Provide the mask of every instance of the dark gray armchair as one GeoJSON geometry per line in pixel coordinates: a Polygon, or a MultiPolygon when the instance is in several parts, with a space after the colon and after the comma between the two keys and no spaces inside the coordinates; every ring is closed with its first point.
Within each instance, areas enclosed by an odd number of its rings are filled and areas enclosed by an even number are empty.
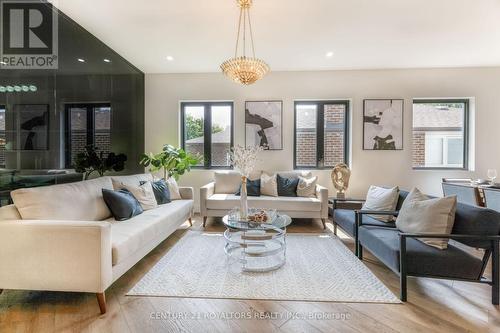
{"type": "MultiPolygon", "coordinates": [[[[404,233],[392,226],[382,226],[370,224],[371,219],[365,215],[375,213],[361,210],[356,212],[356,245],[358,258],[363,259],[363,248],[368,250],[393,271],[400,276],[400,297],[402,301],[407,301],[407,289],[406,282],[408,276],[438,278],[483,283],[492,285],[492,304],[499,304],[499,271],[500,213],[484,208],[458,203],[453,230],[450,235],[430,234],[414,234],[404,233]],[[448,249],[440,250],[416,240],[423,237],[428,238],[448,238],[467,246],[484,249],[484,254],[482,258],[477,258],[462,248],[448,243],[448,249]],[[492,257],[492,279],[488,280],[483,277],[486,266],[490,257],[492,257]]],[[[397,212],[387,212],[384,214],[397,215],[397,212]]],[[[375,212],[380,215],[385,213],[375,212]]]]}

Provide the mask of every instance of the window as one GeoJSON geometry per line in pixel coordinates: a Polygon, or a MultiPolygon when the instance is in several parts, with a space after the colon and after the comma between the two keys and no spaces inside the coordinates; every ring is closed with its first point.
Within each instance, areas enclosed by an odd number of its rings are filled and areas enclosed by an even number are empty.
{"type": "Polygon", "coordinates": [[[298,169],[303,168],[330,168],[339,163],[348,163],[348,157],[349,137],[348,133],[349,123],[349,101],[303,101],[295,103],[295,136],[294,159],[294,168],[298,169]]]}
{"type": "Polygon", "coordinates": [[[233,102],[181,102],[181,128],[182,148],[187,152],[201,158],[198,167],[211,168],[226,168],[230,166],[230,150],[233,145],[233,102]]]}
{"type": "Polygon", "coordinates": [[[79,153],[84,152],[87,145],[95,145],[97,152],[103,152],[103,156],[107,156],[111,150],[111,108],[110,104],[68,104],[66,107],[67,124],[66,129],[67,136],[66,147],[66,167],[72,167],[76,157],[79,153]]]}
{"type": "Polygon", "coordinates": [[[414,100],[413,105],[413,168],[450,168],[467,169],[468,143],[468,112],[469,100],[414,100]]]}

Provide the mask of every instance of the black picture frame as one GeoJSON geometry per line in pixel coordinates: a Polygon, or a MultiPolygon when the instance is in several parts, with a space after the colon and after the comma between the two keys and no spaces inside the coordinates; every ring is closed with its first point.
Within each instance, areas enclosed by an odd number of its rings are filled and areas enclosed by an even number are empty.
{"type": "Polygon", "coordinates": [[[363,99],[363,126],[362,149],[369,151],[400,151],[404,150],[404,105],[405,101],[404,99],[386,98],[372,98],[368,99],[363,99]],[[367,145],[367,124],[374,124],[378,125],[378,123],[381,119],[381,117],[371,115],[367,115],[368,107],[369,107],[368,102],[376,102],[380,103],[385,102],[390,102],[391,108],[395,101],[401,102],[401,107],[398,111],[400,114],[400,118],[399,129],[397,129],[399,136],[398,138],[391,137],[395,140],[399,139],[400,143],[396,142],[394,144],[394,148],[392,148],[391,144],[383,141],[383,140],[388,138],[387,136],[383,138],[376,136],[372,138],[374,139],[378,137],[380,140],[376,141],[371,147],[367,145]]]}
{"type": "MultiPolygon", "coordinates": [[[[270,147],[263,146],[265,151],[278,151],[284,149],[283,134],[283,100],[250,100],[245,102],[245,145],[246,147],[255,145],[252,143],[251,145],[248,141],[247,132],[247,124],[255,124],[249,122],[249,113],[250,115],[249,106],[250,103],[279,103],[279,123],[280,121],[279,128],[279,145],[274,145],[270,147]]],[[[260,140],[267,140],[263,132],[264,137],[260,140]]],[[[265,120],[269,121],[269,119],[263,119],[265,120]]],[[[275,125],[271,127],[276,127],[275,125]]]]}

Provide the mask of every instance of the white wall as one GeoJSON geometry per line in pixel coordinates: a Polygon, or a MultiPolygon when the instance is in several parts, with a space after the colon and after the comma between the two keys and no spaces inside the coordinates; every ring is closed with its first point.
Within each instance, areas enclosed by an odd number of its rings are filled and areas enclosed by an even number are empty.
{"type": "MultiPolygon", "coordinates": [[[[237,85],[218,73],[202,74],[146,74],[146,132],[145,151],[159,151],[164,143],[179,145],[179,100],[229,100],[235,102],[235,143],[244,144],[244,101],[249,100],[284,100],[283,125],[284,150],[262,152],[261,169],[272,171],[293,169],[293,101],[301,99],[352,99],[352,175],[348,196],[363,197],[370,184],[399,185],[404,188],[417,186],[429,194],[439,195],[441,177],[485,177],[487,168],[500,169],[500,68],[466,68],[460,69],[332,71],[314,72],[273,72],[258,83],[248,87],[237,85]],[[476,132],[474,146],[475,156],[475,171],[431,171],[411,170],[411,106],[412,98],[427,98],[431,97],[475,97],[475,124],[476,132]],[[405,98],[404,123],[404,151],[362,151],[362,122],[363,102],[364,98],[405,98]]],[[[199,187],[212,180],[212,172],[208,170],[195,170],[181,179],[181,184],[194,186],[198,198],[199,187]]],[[[333,190],[328,171],[317,171],[322,185],[328,186],[333,196],[333,190]]]]}

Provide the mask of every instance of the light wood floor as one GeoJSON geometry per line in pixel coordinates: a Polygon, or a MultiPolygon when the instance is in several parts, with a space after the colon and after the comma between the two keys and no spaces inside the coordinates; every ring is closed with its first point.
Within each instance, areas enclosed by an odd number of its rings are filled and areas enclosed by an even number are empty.
{"type": "MultiPolygon", "coordinates": [[[[0,296],[0,332],[197,332],[397,332],[500,332],[500,309],[490,303],[490,290],[488,286],[468,283],[410,278],[407,304],[380,304],[274,301],[197,299],[181,299],[158,297],[133,297],[124,295],[170,249],[189,227],[186,223],[171,236],[110,287],[106,292],[108,307],[108,313],[100,316],[95,294],[36,292],[6,290],[0,296]],[[250,311],[256,313],[264,319],[212,319],[213,314],[228,316],[232,313],[246,313],[250,311]],[[294,314],[301,316],[333,316],[333,319],[282,318],[287,315],[294,314]],[[151,319],[155,314],[164,315],[164,319],[151,319]],[[200,316],[195,319],[184,319],[186,315],[200,316]]],[[[398,296],[398,277],[373,258],[370,254],[366,253],[364,263],[398,296]]],[[[296,221],[288,232],[323,232],[320,221],[296,221]]],[[[206,231],[223,231],[220,221],[209,219],[206,231]]],[[[339,235],[352,250],[353,242],[340,232],[339,235]]],[[[202,230],[199,216],[191,229],[202,230]]],[[[331,232],[332,225],[329,223],[327,232],[331,232]]]]}

